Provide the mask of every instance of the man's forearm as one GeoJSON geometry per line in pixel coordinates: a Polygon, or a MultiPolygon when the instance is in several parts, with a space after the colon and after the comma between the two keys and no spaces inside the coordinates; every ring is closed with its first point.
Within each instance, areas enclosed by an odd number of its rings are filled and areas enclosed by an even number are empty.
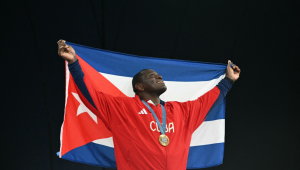
{"type": "Polygon", "coordinates": [[[233,83],[233,81],[231,84],[230,80],[227,79],[227,78],[223,78],[225,79],[221,80],[217,86],[219,88],[220,92],[219,96],[217,100],[222,100],[226,95],[231,88],[233,83]]]}
{"type": "Polygon", "coordinates": [[[229,79],[225,77],[225,78],[221,80],[217,86],[220,91],[219,95],[217,99],[214,103],[212,107],[210,108],[211,110],[216,106],[223,100],[230,89],[231,89],[233,81],[227,80],[229,79]]]}
{"type": "Polygon", "coordinates": [[[89,102],[94,107],[96,108],[94,103],[89,93],[85,83],[83,79],[84,78],[84,74],[79,63],[78,58],[76,61],[71,63],[72,64],[68,64],[69,70],[77,86],[81,92],[89,102]]]}

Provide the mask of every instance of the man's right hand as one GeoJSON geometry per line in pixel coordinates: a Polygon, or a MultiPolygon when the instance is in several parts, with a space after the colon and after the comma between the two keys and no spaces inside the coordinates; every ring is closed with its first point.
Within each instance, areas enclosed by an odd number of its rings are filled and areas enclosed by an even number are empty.
{"type": "Polygon", "coordinates": [[[58,46],[58,55],[59,55],[70,64],[76,61],[77,61],[77,59],[75,51],[73,48],[65,43],[65,40],[62,40],[62,39],[57,42],[58,46]]]}

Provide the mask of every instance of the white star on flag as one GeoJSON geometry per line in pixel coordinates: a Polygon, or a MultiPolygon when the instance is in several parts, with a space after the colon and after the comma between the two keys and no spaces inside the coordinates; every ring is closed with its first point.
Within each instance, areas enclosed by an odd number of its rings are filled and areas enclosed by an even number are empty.
{"type": "Polygon", "coordinates": [[[90,111],[84,104],[81,100],[78,94],[72,92],[73,95],[80,104],[77,110],[77,116],[81,114],[82,113],[87,112],[93,120],[97,123],[97,116],[90,111]]]}

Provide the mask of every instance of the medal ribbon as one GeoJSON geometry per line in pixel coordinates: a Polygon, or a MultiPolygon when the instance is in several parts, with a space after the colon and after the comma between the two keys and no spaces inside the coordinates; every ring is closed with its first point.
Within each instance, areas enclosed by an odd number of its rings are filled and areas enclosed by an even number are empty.
{"type": "Polygon", "coordinates": [[[150,111],[155,119],[158,126],[160,130],[161,134],[165,135],[163,134],[165,134],[166,126],[166,113],[165,109],[163,105],[161,105],[162,111],[162,126],[158,119],[155,113],[149,105],[148,103],[143,100],[142,101],[145,105],[150,111]]]}

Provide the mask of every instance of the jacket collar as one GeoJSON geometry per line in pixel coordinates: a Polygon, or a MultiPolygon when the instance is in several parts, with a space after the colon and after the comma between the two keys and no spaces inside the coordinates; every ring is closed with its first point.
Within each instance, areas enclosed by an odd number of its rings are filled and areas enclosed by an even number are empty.
{"type": "MultiPolygon", "coordinates": [[[[165,106],[165,102],[164,101],[160,99],[160,104],[164,106],[165,106]]],[[[151,101],[148,100],[144,100],[148,103],[155,104],[150,100],[151,101]]],[[[142,100],[140,96],[136,95],[134,96],[137,97],[141,100],[142,100]]]]}

